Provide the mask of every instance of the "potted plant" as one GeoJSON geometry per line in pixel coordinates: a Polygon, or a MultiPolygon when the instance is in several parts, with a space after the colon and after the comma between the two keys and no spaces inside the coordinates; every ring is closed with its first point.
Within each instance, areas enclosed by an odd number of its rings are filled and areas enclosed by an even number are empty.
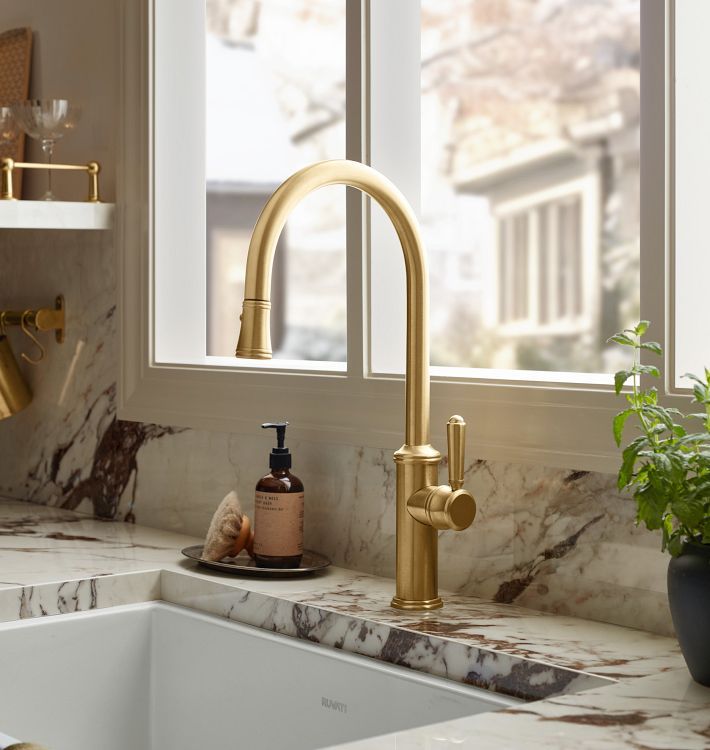
{"type": "Polygon", "coordinates": [[[609,340],[633,349],[633,363],[630,369],[615,373],[615,389],[618,396],[629,381],[632,388],[624,393],[628,406],[613,419],[613,432],[616,443],[620,448],[624,431],[630,419],[636,423],[640,433],[623,450],[618,479],[618,488],[630,491],[637,505],[637,523],[643,522],[649,530],[662,530],[662,548],[671,554],[668,572],[668,595],[673,622],[682,651],[692,677],[701,684],[710,686],[710,370],[705,369],[704,379],[692,374],[684,375],[693,382],[693,403],[700,405],[697,412],[689,414],[659,405],[657,388],[641,389],[641,375],[660,377],[659,369],[653,365],[641,364],[640,355],[643,350],[662,356],[661,346],[655,342],[642,340],[650,324],[642,320],[638,325],[615,335],[609,340]],[[694,421],[697,429],[688,429],[694,421]]]}

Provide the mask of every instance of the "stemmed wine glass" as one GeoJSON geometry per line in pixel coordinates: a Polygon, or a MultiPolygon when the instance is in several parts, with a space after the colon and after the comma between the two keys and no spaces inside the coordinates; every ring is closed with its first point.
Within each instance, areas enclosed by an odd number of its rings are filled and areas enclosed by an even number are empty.
{"type": "MultiPolygon", "coordinates": [[[[28,100],[14,104],[11,108],[13,116],[19,125],[29,137],[39,141],[48,163],[52,163],[54,144],[69,131],[75,129],[81,113],[80,108],[71,104],[65,99],[49,99],[47,100],[28,100]]],[[[48,173],[47,190],[42,199],[47,200],[57,200],[52,191],[52,169],[48,173]]]]}
{"type": "Polygon", "coordinates": [[[15,141],[19,133],[17,122],[13,115],[11,108],[3,105],[0,109],[0,146],[8,145],[14,141],[15,141]]]}
{"type": "Polygon", "coordinates": [[[20,135],[20,130],[10,107],[6,106],[0,106],[0,156],[13,158],[17,156],[17,142],[20,135]]]}

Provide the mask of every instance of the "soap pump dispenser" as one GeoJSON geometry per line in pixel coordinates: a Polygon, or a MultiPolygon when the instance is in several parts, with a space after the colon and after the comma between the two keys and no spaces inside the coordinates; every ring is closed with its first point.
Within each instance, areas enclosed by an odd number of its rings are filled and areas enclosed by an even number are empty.
{"type": "Polygon", "coordinates": [[[254,527],[254,556],[257,567],[266,568],[297,568],[301,562],[303,551],[304,488],[300,479],[291,473],[291,453],[285,445],[285,433],[288,422],[262,423],[262,429],[276,429],[277,445],[271,450],[269,461],[270,472],[261,478],[256,486],[254,527]]]}

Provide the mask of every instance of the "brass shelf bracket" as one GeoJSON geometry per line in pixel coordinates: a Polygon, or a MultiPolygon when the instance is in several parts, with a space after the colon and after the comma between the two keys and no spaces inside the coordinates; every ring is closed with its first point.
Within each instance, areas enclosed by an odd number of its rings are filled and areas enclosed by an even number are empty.
{"type": "Polygon", "coordinates": [[[31,327],[38,331],[54,331],[56,343],[65,343],[65,301],[63,295],[57,295],[54,308],[43,308],[24,310],[6,310],[0,311],[0,329],[9,326],[31,327]]]}
{"type": "Polygon", "coordinates": [[[18,162],[10,158],[3,158],[0,167],[0,200],[16,200],[13,191],[12,175],[15,168],[74,171],[83,171],[87,173],[89,178],[89,185],[87,202],[100,204],[98,176],[101,168],[98,162],[92,161],[85,165],[47,164],[43,164],[24,162],[18,162]]]}

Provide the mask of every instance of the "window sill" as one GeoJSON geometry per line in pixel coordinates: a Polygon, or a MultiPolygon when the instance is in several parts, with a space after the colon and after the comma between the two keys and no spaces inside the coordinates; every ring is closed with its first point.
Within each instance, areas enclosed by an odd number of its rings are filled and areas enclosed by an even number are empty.
{"type": "Polygon", "coordinates": [[[183,357],[183,361],[178,363],[167,360],[154,363],[156,367],[183,369],[196,369],[200,370],[209,369],[239,373],[267,372],[294,375],[317,375],[322,374],[345,375],[347,371],[347,364],[343,362],[277,359],[265,360],[247,359],[224,356],[206,356],[190,361],[183,357]]]}
{"type": "MultiPolygon", "coordinates": [[[[402,444],[404,431],[404,385],[402,377],[350,379],[337,372],[306,373],[251,371],[183,366],[154,366],[146,368],[138,379],[123,378],[119,399],[119,418],[190,427],[199,429],[251,434],[261,422],[274,417],[274,408],[293,425],[292,436],[297,439],[395,450],[402,444]]],[[[461,413],[470,425],[468,455],[471,461],[482,459],[543,465],[569,469],[614,472],[618,468],[619,452],[612,439],[611,422],[620,407],[619,399],[607,388],[591,387],[555,388],[516,384],[447,382],[434,380],[431,390],[431,419],[432,441],[441,451],[445,446],[445,425],[451,414],[461,413]]]]}

